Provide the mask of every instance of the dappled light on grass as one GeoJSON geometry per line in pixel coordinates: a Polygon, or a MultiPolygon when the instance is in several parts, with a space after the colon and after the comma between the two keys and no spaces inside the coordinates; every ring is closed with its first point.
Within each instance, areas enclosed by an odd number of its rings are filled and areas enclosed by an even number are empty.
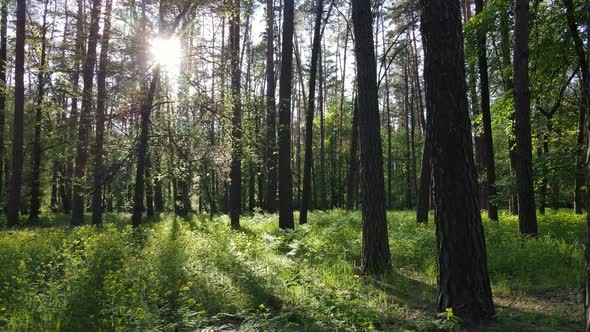
{"type": "MultiPolygon", "coordinates": [[[[360,213],[338,211],[310,213],[310,224],[291,231],[278,230],[276,216],[257,214],[243,218],[241,230],[230,230],[228,216],[218,216],[211,222],[207,216],[194,216],[188,221],[168,215],[138,231],[132,231],[128,224],[129,216],[107,215],[105,228],[99,229],[89,226],[77,228],[40,228],[0,232],[0,309],[0,330],[191,330],[227,324],[264,331],[330,331],[399,330],[434,331],[440,322],[435,316],[436,277],[434,225],[416,226],[412,211],[388,213],[394,268],[390,275],[377,279],[355,275],[353,267],[360,258],[360,213]]],[[[513,216],[501,215],[499,224],[485,220],[490,276],[498,305],[511,307],[499,312],[499,318],[489,329],[493,331],[551,331],[576,327],[583,316],[580,297],[571,296],[582,285],[584,218],[567,213],[558,213],[539,218],[541,235],[536,239],[523,241],[516,235],[517,221],[513,216]]],[[[43,220],[59,224],[61,217],[50,215],[43,220]]]]}

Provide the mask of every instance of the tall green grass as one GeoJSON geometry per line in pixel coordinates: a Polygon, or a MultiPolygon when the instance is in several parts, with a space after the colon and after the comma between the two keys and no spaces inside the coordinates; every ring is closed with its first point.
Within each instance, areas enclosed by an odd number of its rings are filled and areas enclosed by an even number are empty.
{"type": "MultiPolygon", "coordinates": [[[[128,215],[107,215],[105,228],[88,226],[70,229],[64,216],[47,215],[42,220],[42,227],[0,231],[0,329],[12,331],[193,331],[208,327],[227,325],[258,331],[293,331],[452,330],[455,326],[435,317],[436,243],[432,221],[428,226],[416,225],[413,212],[388,212],[390,241],[393,258],[393,272],[379,279],[358,276],[354,267],[359,264],[361,240],[359,212],[336,211],[311,213],[309,224],[292,231],[278,230],[277,216],[259,214],[243,217],[241,230],[229,229],[227,216],[208,217],[196,215],[187,220],[168,215],[157,218],[137,232],[128,227],[128,215]]],[[[565,212],[551,212],[539,218],[540,235],[535,239],[522,239],[517,234],[517,219],[502,213],[499,223],[484,220],[490,277],[494,293],[500,302],[508,298],[523,299],[537,306],[503,308],[490,330],[553,331],[576,329],[582,318],[581,296],[565,299],[561,295],[582,293],[584,218],[565,212]],[[547,294],[551,294],[554,305],[546,305],[547,294]]]]}

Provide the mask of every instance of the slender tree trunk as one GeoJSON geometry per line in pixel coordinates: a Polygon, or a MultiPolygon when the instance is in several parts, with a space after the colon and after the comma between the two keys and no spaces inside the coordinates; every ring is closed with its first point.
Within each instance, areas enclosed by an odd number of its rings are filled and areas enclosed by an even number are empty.
{"type": "Polygon", "coordinates": [[[230,186],[230,215],[232,228],[239,228],[239,222],[241,211],[241,162],[242,146],[241,111],[240,88],[241,72],[239,64],[240,62],[239,56],[240,24],[240,0],[232,0],[232,14],[230,18],[230,36],[231,76],[232,103],[233,107],[232,124],[232,130],[231,134],[232,140],[232,156],[230,172],[231,185],[230,186]]]}
{"type": "Polygon", "coordinates": [[[75,166],[74,161],[76,157],[77,135],[78,131],[79,117],[78,101],[79,93],[80,66],[84,61],[85,55],[84,32],[85,21],[84,8],[84,1],[78,1],[75,44],[75,56],[72,80],[73,88],[73,96],[71,102],[69,137],[71,149],[68,154],[70,157],[66,163],[65,172],[65,190],[67,198],[63,200],[64,211],[67,215],[71,212],[73,201],[73,188],[75,176],[75,166]]]}
{"type": "Polygon", "coordinates": [[[311,184],[313,156],[312,146],[313,144],[313,120],[315,109],[315,101],[316,83],[317,67],[320,50],[321,34],[321,27],[323,11],[323,0],[316,0],[316,12],[310,69],[309,89],[308,106],[306,111],[305,138],[305,153],[303,184],[303,193],[300,211],[300,224],[305,224],[307,221],[307,213],[311,203],[311,184]]]}
{"type": "Polygon", "coordinates": [[[0,201],[3,201],[4,196],[3,185],[6,177],[7,177],[4,171],[6,166],[5,163],[5,126],[6,104],[6,96],[7,86],[6,77],[7,55],[7,21],[8,11],[7,9],[8,5],[7,1],[3,1],[0,11],[0,87],[0,201]]]}
{"type": "Polygon", "coordinates": [[[386,98],[385,102],[386,106],[386,110],[387,140],[387,179],[388,183],[387,190],[388,199],[387,200],[387,207],[391,209],[393,206],[393,181],[394,173],[393,162],[392,127],[392,114],[390,106],[390,97],[389,80],[387,71],[386,70],[385,84],[386,94],[386,98]]]}
{"type": "Polygon", "coordinates": [[[324,69],[322,55],[323,52],[320,51],[319,58],[319,96],[318,100],[320,121],[320,183],[319,188],[321,210],[327,210],[326,188],[325,161],[325,147],[324,104],[324,79],[323,71],[324,69]]]}
{"type": "Polygon", "coordinates": [[[41,47],[41,51],[39,67],[38,80],[37,102],[35,116],[35,127],[32,152],[31,158],[32,162],[31,191],[29,221],[36,221],[39,217],[41,201],[41,163],[42,155],[41,136],[42,126],[43,104],[45,89],[46,54],[47,44],[46,36],[47,32],[47,24],[46,20],[49,1],[45,0],[42,22],[41,47]]]}
{"type": "Polygon", "coordinates": [[[154,189],[152,179],[152,170],[151,153],[148,152],[146,157],[145,176],[146,186],[145,190],[146,198],[146,215],[149,217],[154,216],[155,212],[154,211],[154,189]]]}
{"type": "Polygon", "coordinates": [[[290,131],[291,127],[290,114],[293,65],[292,61],[293,55],[294,11],[294,0],[285,0],[283,6],[283,26],[282,49],[282,59],[279,94],[279,117],[278,136],[279,158],[279,227],[285,229],[294,229],[292,198],[292,174],[290,162],[291,156],[291,152],[290,131]]]}
{"type": "Polygon", "coordinates": [[[344,168],[343,163],[343,124],[344,108],[345,98],[344,94],[345,90],[346,74],[347,51],[348,47],[349,31],[350,31],[347,27],[345,35],[344,49],[342,69],[342,80],[340,94],[339,114],[338,131],[338,143],[336,152],[337,154],[337,178],[336,189],[337,187],[336,196],[336,207],[343,207],[343,191],[342,180],[343,176],[342,172],[344,168]]]}
{"type": "Polygon", "coordinates": [[[422,11],[422,33],[424,40],[425,57],[424,74],[426,85],[426,97],[428,113],[428,129],[432,144],[430,148],[435,194],[435,214],[438,254],[438,310],[443,311],[448,307],[468,325],[477,325],[495,315],[487,269],[485,242],[477,195],[476,172],[473,157],[471,138],[471,127],[467,105],[462,28],[459,3],[442,0],[420,0],[422,11]]]}
{"type": "Polygon", "coordinates": [[[106,6],[104,16],[103,29],[101,43],[101,51],[97,76],[97,95],[96,118],[95,150],[93,175],[94,181],[94,189],[92,199],[92,223],[95,225],[102,225],[102,209],[103,207],[102,200],[104,176],[103,161],[104,145],[106,100],[107,96],[106,81],[108,64],[109,44],[111,25],[112,0],[106,0],[106,6]]]}
{"type": "MultiPolygon", "coordinates": [[[[502,8],[500,15],[500,47],[502,63],[502,77],[504,88],[504,94],[511,98],[513,94],[512,66],[511,53],[510,31],[509,20],[509,8],[502,8]]],[[[508,144],[510,164],[510,168],[511,180],[516,169],[515,148],[515,144],[513,135],[508,135],[508,144]]],[[[513,185],[511,183],[509,202],[509,213],[514,215],[518,214],[518,200],[517,191],[513,189],[513,185]]],[[[509,118],[512,134],[514,130],[514,112],[511,112],[509,118]]]]}
{"type": "Polygon", "coordinates": [[[380,133],[376,63],[373,36],[371,5],[370,0],[352,0],[352,17],[354,28],[356,65],[358,78],[358,98],[359,120],[362,199],[362,259],[361,268],[364,273],[381,274],[390,268],[391,258],[388,239],[384,185],[384,176],[382,158],[382,147],[380,133]]]}
{"type": "Polygon", "coordinates": [[[518,191],[519,221],[519,232],[523,235],[537,235],[537,224],[533,186],[532,161],[532,152],[530,116],[529,79],[528,67],[529,59],[528,40],[529,4],[527,0],[516,0],[515,7],[514,50],[514,61],[513,66],[514,88],[515,122],[516,146],[515,156],[516,158],[516,174],[518,191]]]}
{"type": "Polygon", "coordinates": [[[409,97],[409,92],[408,73],[406,64],[404,62],[403,69],[404,93],[403,111],[404,113],[403,124],[405,136],[405,160],[406,194],[405,200],[407,209],[412,209],[413,203],[412,196],[411,161],[410,131],[409,124],[410,120],[409,97]]]}
{"type": "Polygon", "coordinates": [[[276,109],[275,98],[276,88],[274,68],[274,11],[273,0],[267,0],[266,7],[267,14],[266,21],[267,42],[266,49],[266,109],[267,113],[266,118],[266,165],[267,177],[266,200],[266,210],[270,213],[274,213],[276,210],[277,171],[276,121],[276,109]]]}
{"type": "Polygon", "coordinates": [[[577,214],[582,214],[583,210],[586,193],[584,186],[584,170],[585,156],[584,152],[585,134],[584,136],[586,117],[586,95],[582,87],[582,99],[583,103],[581,103],[578,118],[578,127],[576,157],[575,191],[574,204],[574,212],[577,214]]]}
{"type": "Polygon", "coordinates": [[[150,116],[153,103],[156,93],[160,78],[160,66],[158,63],[152,71],[152,76],[147,93],[141,107],[141,116],[139,140],[137,147],[136,179],[134,188],[132,222],[133,227],[136,228],[140,226],[142,221],[142,215],[144,208],[143,204],[144,202],[145,180],[144,181],[146,159],[149,146],[149,134],[150,116]]]}
{"type": "Polygon", "coordinates": [[[78,141],[73,189],[72,213],[71,226],[77,226],[84,223],[84,196],[86,189],[86,181],[85,176],[88,153],[88,143],[92,120],[92,93],[93,87],[94,69],[96,61],[96,49],[98,38],[100,13],[101,9],[101,0],[93,0],[90,31],[87,52],[84,65],[84,70],[82,102],[78,132],[78,141]]]}
{"type": "Polygon", "coordinates": [[[15,91],[14,100],[15,106],[14,111],[12,149],[12,171],[7,206],[7,222],[9,227],[17,226],[19,222],[19,214],[20,202],[23,161],[24,129],[24,73],[25,51],[25,32],[26,10],[26,0],[17,0],[16,17],[16,32],[15,55],[15,91]]]}
{"type": "MultiPolygon", "coordinates": [[[[429,131],[426,129],[425,133],[422,157],[420,179],[420,185],[417,197],[417,223],[428,223],[428,214],[430,197],[431,177],[431,162],[430,153],[431,140],[429,131]]],[[[426,121],[428,121],[429,114],[427,113],[426,121]]]]}
{"type": "MultiPolygon", "coordinates": [[[[156,213],[159,213],[164,211],[164,203],[163,194],[162,181],[159,176],[156,176],[154,186],[154,208],[156,213]]],[[[155,171],[157,175],[159,175],[160,169],[160,160],[157,156],[156,158],[155,167],[155,171]]]]}
{"type": "Polygon", "coordinates": [[[346,205],[346,210],[353,210],[355,206],[357,199],[357,180],[359,175],[358,172],[358,141],[359,135],[358,131],[359,113],[358,102],[355,96],[353,110],[352,128],[351,141],[350,151],[349,170],[347,180],[347,193],[348,195],[346,205]]]}
{"type": "MultiPolygon", "coordinates": [[[[485,171],[487,198],[487,207],[489,219],[498,221],[498,212],[495,200],[496,194],[496,176],[493,143],[491,121],[488,70],[486,32],[481,26],[478,30],[477,40],[478,48],[478,62],[480,81],[481,109],[483,133],[481,138],[483,142],[483,148],[485,171]]],[[[484,11],[484,0],[475,0],[476,15],[484,11]]]]}

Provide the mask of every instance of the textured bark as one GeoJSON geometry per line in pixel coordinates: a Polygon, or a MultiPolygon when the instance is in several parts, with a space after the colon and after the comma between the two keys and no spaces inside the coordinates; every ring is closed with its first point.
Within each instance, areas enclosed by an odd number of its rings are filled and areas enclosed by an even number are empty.
{"type": "Polygon", "coordinates": [[[290,139],[291,123],[290,119],[291,99],[293,68],[293,44],[294,22],[294,0],[285,0],[283,6],[283,12],[282,61],[280,78],[279,97],[279,116],[278,137],[279,159],[279,227],[285,229],[294,229],[292,194],[292,174],[290,162],[291,160],[291,143],[290,139]]]}
{"type": "Polygon", "coordinates": [[[361,268],[364,273],[375,274],[381,274],[390,268],[391,257],[388,239],[387,224],[385,204],[384,179],[382,156],[382,147],[380,133],[376,63],[373,36],[371,5],[369,0],[352,0],[352,16],[354,28],[355,51],[358,85],[358,97],[359,118],[362,202],[362,259],[361,268]]]}
{"type": "Polygon", "coordinates": [[[428,130],[431,137],[431,159],[435,197],[435,214],[438,254],[438,310],[443,311],[447,308],[453,308],[455,314],[463,319],[467,325],[476,325],[494,316],[494,309],[487,268],[485,243],[477,194],[476,172],[474,163],[470,133],[471,128],[467,105],[462,30],[459,3],[442,0],[420,0],[422,11],[422,33],[424,41],[425,55],[424,76],[426,84],[426,100],[428,112],[428,130]]]}
{"type": "Polygon", "coordinates": [[[532,151],[530,117],[529,75],[528,70],[528,28],[529,4],[527,0],[516,0],[515,7],[514,47],[513,64],[515,120],[516,148],[515,155],[519,213],[519,232],[523,235],[537,235],[537,224],[533,186],[532,161],[532,151]]]}
{"type": "Polygon", "coordinates": [[[241,210],[241,182],[242,176],[241,169],[242,139],[241,116],[240,81],[241,81],[240,58],[239,53],[240,47],[239,43],[240,39],[240,0],[233,0],[231,6],[232,14],[230,18],[230,39],[229,50],[231,66],[231,80],[232,102],[233,107],[231,136],[232,140],[232,155],[230,173],[230,216],[232,228],[239,228],[239,222],[241,210]]]}
{"type": "Polygon", "coordinates": [[[312,149],[313,141],[313,120],[315,109],[315,100],[316,84],[317,66],[320,49],[321,35],[320,36],[323,10],[323,0],[316,0],[316,11],[314,31],[311,58],[309,86],[309,91],[308,104],[306,112],[305,135],[305,153],[303,181],[303,189],[300,213],[300,218],[299,223],[303,224],[307,223],[307,213],[311,205],[311,181],[312,173],[313,153],[312,149]]]}
{"type": "Polygon", "coordinates": [[[276,107],[275,98],[276,88],[274,68],[274,11],[273,0],[267,0],[266,7],[267,15],[266,19],[267,23],[266,30],[267,34],[266,57],[266,125],[266,169],[267,175],[266,198],[266,210],[270,213],[274,213],[276,209],[277,169],[276,122],[276,107]]]}
{"type": "Polygon", "coordinates": [[[15,85],[13,127],[12,152],[12,171],[7,203],[7,222],[9,227],[17,226],[19,222],[19,215],[23,161],[24,127],[24,74],[25,52],[25,32],[26,10],[26,0],[17,0],[16,17],[15,66],[15,85]]]}
{"type": "Polygon", "coordinates": [[[41,163],[42,155],[41,136],[42,126],[43,104],[45,93],[46,67],[46,58],[47,42],[46,38],[47,30],[47,20],[46,22],[49,1],[45,0],[42,22],[41,51],[38,73],[37,78],[38,83],[37,90],[37,97],[35,115],[35,126],[33,144],[31,159],[32,163],[31,168],[31,189],[30,204],[29,221],[37,221],[40,212],[41,198],[42,194],[41,189],[41,163]]]}
{"type": "MultiPolygon", "coordinates": [[[[480,87],[482,123],[483,131],[481,139],[483,144],[483,159],[485,170],[485,179],[486,177],[485,189],[487,192],[487,207],[489,219],[498,221],[498,211],[495,199],[497,193],[496,186],[496,175],[493,144],[490,108],[490,98],[488,72],[486,33],[482,26],[477,31],[478,63],[480,82],[480,87]]],[[[475,0],[475,4],[476,14],[480,14],[484,9],[484,0],[475,0]]]]}
{"type": "Polygon", "coordinates": [[[103,162],[104,144],[106,99],[107,95],[106,82],[108,63],[109,42],[111,27],[111,22],[112,0],[106,0],[104,20],[104,24],[101,42],[101,51],[98,71],[97,76],[97,98],[96,115],[95,119],[96,123],[96,128],[94,152],[94,168],[93,172],[94,188],[92,199],[92,223],[95,225],[102,225],[102,200],[104,176],[103,162]]]}

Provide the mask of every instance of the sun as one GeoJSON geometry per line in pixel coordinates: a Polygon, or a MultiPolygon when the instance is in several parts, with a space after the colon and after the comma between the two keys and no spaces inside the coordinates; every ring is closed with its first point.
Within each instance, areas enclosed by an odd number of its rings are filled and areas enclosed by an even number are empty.
{"type": "Polygon", "coordinates": [[[158,37],[151,40],[150,45],[150,52],[154,62],[161,65],[161,69],[168,74],[175,77],[179,76],[182,57],[182,50],[180,41],[178,37],[175,36],[170,38],[162,38],[158,37]]]}

